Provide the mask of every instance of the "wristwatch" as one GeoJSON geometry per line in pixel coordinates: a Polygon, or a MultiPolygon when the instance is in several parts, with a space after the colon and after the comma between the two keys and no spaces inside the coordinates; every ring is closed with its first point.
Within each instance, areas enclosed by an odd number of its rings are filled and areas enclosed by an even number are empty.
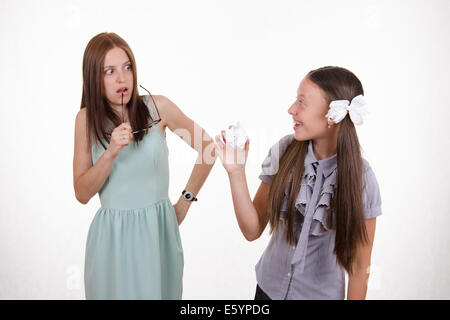
{"type": "Polygon", "coordinates": [[[199,200],[195,197],[194,196],[191,192],[184,190],[183,189],[182,194],[185,200],[190,201],[196,201],[199,200]]]}

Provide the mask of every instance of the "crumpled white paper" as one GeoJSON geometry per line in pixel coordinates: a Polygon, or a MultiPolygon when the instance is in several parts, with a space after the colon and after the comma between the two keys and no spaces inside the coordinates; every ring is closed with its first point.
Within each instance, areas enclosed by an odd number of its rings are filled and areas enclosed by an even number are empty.
{"type": "Polygon", "coordinates": [[[224,135],[227,145],[229,145],[234,148],[238,147],[243,149],[248,138],[248,137],[246,132],[240,123],[241,122],[237,122],[236,125],[234,125],[230,128],[226,130],[224,135]]]}

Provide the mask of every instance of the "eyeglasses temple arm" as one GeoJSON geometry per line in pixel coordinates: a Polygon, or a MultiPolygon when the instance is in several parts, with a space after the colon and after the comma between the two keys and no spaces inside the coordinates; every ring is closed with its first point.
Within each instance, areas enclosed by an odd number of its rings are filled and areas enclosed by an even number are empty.
{"type": "Polygon", "coordinates": [[[161,117],[159,113],[159,111],[157,107],[156,102],[154,100],[152,94],[148,91],[150,90],[145,89],[142,85],[139,85],[140,87],[146,91],[149,95],[151,99],[152,100],[158,115],[159,119],[161,119],[161,117]]]}

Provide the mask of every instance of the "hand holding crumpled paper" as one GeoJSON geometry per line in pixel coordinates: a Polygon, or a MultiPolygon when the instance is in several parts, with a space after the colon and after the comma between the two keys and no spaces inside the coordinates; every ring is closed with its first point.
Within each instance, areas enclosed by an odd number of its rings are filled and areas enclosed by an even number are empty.
{"type": "Polygon", "coordinates": [[[250,141],[244,129],[238,121],[237,124],[233,126],[231,126],[226,130],[221,130],[221,135],[217,135],[215,138],[215,149],[218,155],[221,160],[224,167],[228,173],[232,173],[245,167],[246,160],[248,155],[249,145],[250,141]]]}

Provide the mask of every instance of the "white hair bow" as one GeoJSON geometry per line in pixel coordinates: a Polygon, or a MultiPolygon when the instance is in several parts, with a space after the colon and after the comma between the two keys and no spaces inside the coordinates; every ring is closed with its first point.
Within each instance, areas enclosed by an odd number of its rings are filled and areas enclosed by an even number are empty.
{"type": "Polygon", "coordinates": [[[354,124],[359,125],[363,124],[363,117],[368,114],[367,105],[366,101],[363,95],[358,95],[352,99],[351,103],[347,100],[335,100],[331,102],[329,106],[329,110],[325,117],[327,117],[330,122],[338,123],[344,119],[348,113],[351,119],[354,124]]]}

